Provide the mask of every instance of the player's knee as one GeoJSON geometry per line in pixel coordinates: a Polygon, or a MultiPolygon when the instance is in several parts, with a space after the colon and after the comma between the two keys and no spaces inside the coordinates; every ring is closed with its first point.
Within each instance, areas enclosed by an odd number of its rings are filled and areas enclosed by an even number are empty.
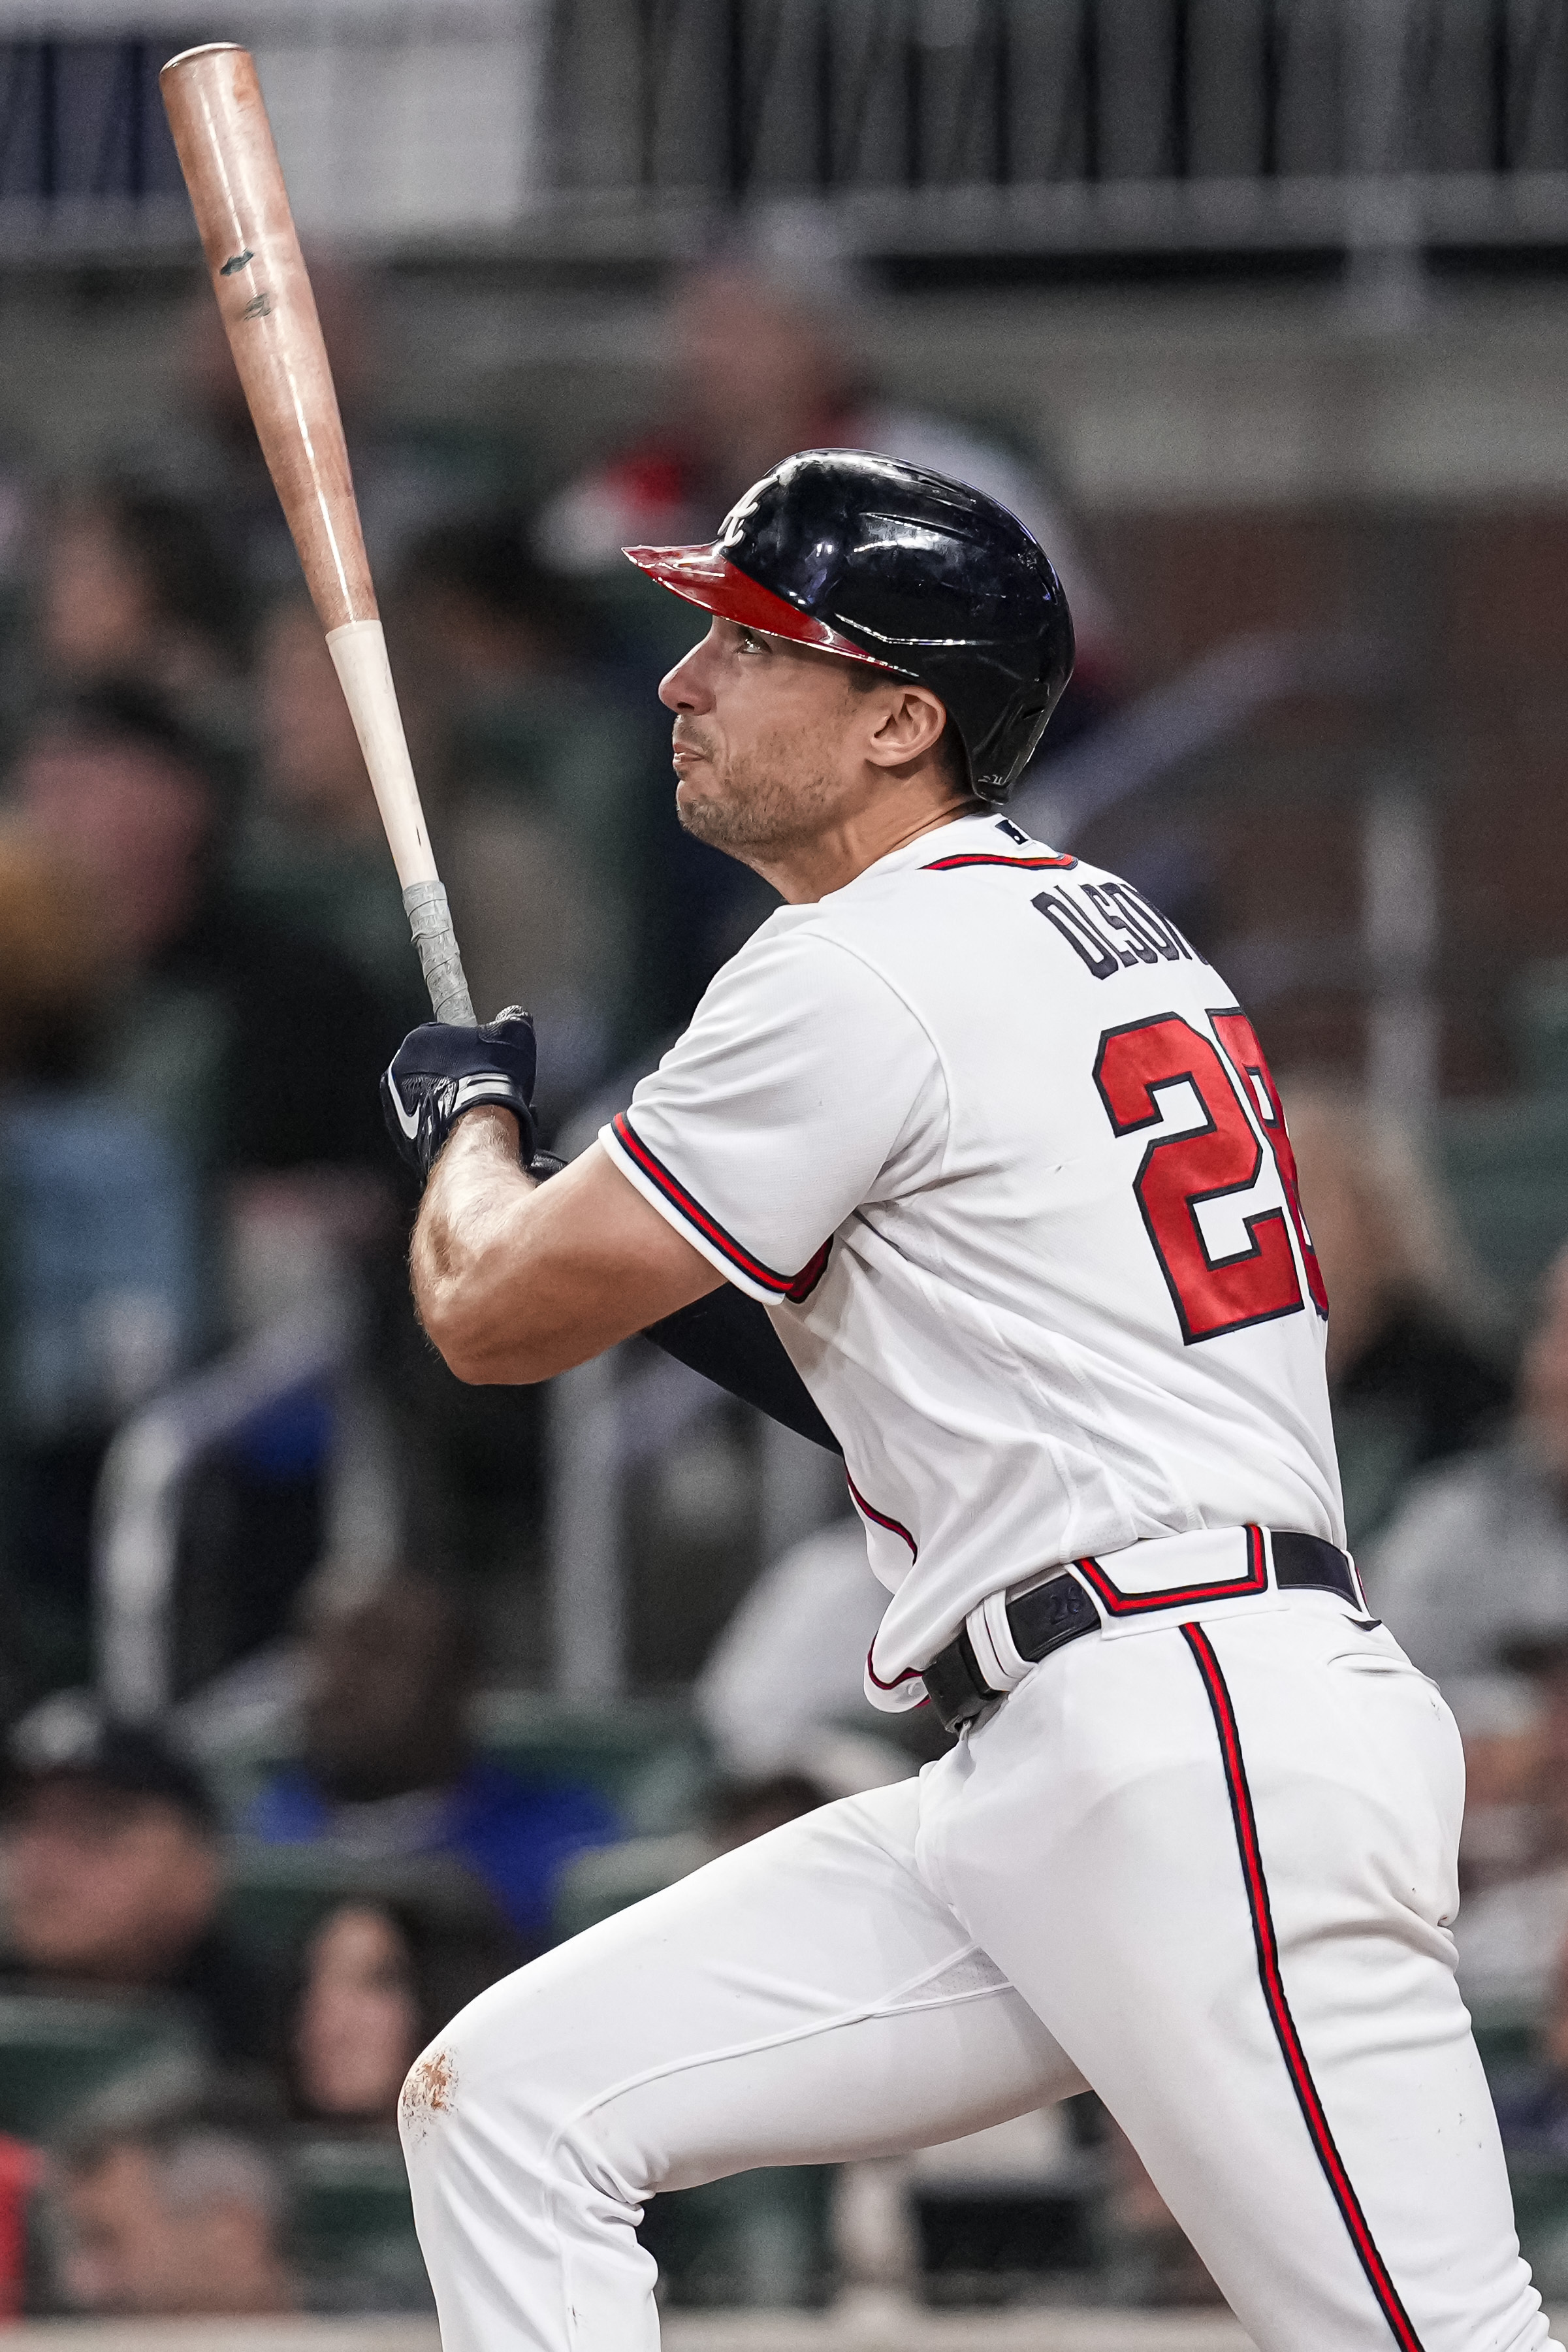
{"type": "Polygon", "coordinates": [[[400,2132],[410,2157],[423,2151],[434,2130],[455,2116],[457,2073],[455,2054],[441,2036],[418,2057],[405,2078],[400,2096],[398,2113],[400,2132]]]}
{"type": "Polygon", "coordinates": [[[418,2058],[405,2080],[398,2106],[400,2128],[410,2168],[426,2175],[465,2166],[464,2148],[504,2146],[513,2162],[525,2173],[597,2170],[596,2158],[573,2125],[592,2107],[600,2084],[562,2059],[575,2039],[559,2005],[551,1970],[535,1965],[508,1979],[469,2004],[418,2058]]]}
{"type": "Polygon", "coordinates": [[[462,2031],[467,2020],[462,2017],[423,2053],[406,2078],[399,2107],[400,2130],[417,2207],[425,2212],[465,2206],[477,2194],[504,2196],[519,2217],[547,2210],[594,2231],[617,2210],[630,2221],[659,2184],[647,2150],[626,2144],[611,2114],[600,2111],[580,2085],[564,2080],[548,2064],[549,2051],[527,2035],[507,2034],[504,2064],[487,2063],[500,2054],[488,2035],[462,2031]]]}

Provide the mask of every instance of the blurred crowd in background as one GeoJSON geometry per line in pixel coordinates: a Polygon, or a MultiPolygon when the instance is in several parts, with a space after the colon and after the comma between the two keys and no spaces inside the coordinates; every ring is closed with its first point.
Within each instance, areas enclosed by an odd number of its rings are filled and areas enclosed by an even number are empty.
{"type": "MultiPolygon", "coordinates": [[[[414,1199],[380,1129],[377,1076],[424,1005],[399,896],[353,732],[249,425],[210,296],[193,273],[162,427],[66,476],[0,444],[0,2313],[425,2309],[393,2125],[403,2074],[456,2008],[502,1972],[732,1845],[937,1753],[939,1729],[865,1707],[859,1666],[881,1602],[835,1464],[805,1465],[737,1406],[702,1407],[633,1346],[608,1376],[622,1407],[611,1514],[620,1633],[612,1690],[567,1668],[560,1580],[594,1544],[562,1504],[562,1465],[604,1394],[463,1391],[414,1328],[403,1269],[414,1199]]],[[[1527,2242],[1549,2286],[1568,2287],[1568,1250],[1563,967],[1539,955],[1458,1008],[1432,1066],[1456,1112],[1386,1078],[1341,940],[1300,971],[1270,955],[1270,908],[1376,884],[1278,783],[1281,743],[1322,756],[1444,724],[1446,593],[1421,657],[1368,719],[1356,662],[1385,657],[1354,593],[1319,594],[1316,620],[1355,622],[1327,704],[1307,666],[1275,681],[1273,718],[1249,736],[1249,669],[1202,673],[1229,727],[1225,774],[1163,794],[1160,741],[1193,742],[1193,668],[1257,620],[1271,595],[1214,537],[1106,539],[1071,509],[1046,447],[862,358],[852,277],[727,236],[660,281],[662,372],[637,429],[541,478],[528,418],[456,444],[394,412],[374,273],[320,252],[313,268],[414,761],[477,1004],[535,1012],[544,1140],[581,1150],[773,902],[756,878],[680,833],[656,684],[702,625],[621,560],[623,544],[706,540],[756,476],[797,446],[879,448],[988,488],[1033,527],[1063,573],[1079,631],[1079,671],[1019,798],[1023,819],[1118,866],[1178,917],[1254,1010],[1283,1093],[1333,1309],[1328,1352],[1351,1535],[1375,1605],[1457,1707],[1470,1764],[1459,1959],[1500,2102],[1527,2242]]],[[[760,2174],[661,2200],[643,2226],[676,2303],[821,2303],[847,2280],[920,2284],[934,2298],[1203,2303],[1214,2292],[1110,2117],[1090,2099],[897,2163],[760,2174]]],[[[1355,534],[1281,558],[1317,584],[1358,572],[1355,534]]],[[[1462,545],[1423,572],[1475,585],[1462,545]]],[[[1565,933],[1563,876],[1534,877],[1565,933]]]]}

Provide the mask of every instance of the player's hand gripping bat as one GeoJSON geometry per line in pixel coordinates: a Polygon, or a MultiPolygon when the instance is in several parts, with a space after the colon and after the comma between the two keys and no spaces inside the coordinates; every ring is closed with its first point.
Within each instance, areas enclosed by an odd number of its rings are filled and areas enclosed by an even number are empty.
{"type": "Polygon", "coordinates": [[[436,1020],[472,1026],[475,1017],[442,884],[433,857],[392,679],[325,346],[253,59],[235,44],[213,44],[175,56],[161,71],[162,91],[225,329],[268,469],[277,490],[357,731],[398,875],[436,1020]]]}

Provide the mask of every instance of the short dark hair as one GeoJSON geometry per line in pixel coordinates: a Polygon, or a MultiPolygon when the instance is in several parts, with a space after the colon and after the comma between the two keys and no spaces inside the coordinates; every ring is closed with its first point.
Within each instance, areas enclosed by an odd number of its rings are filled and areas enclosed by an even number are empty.
{"type": "Polygon", "coordinates": [[[79,2179],[96,2173],[123,2149],[138,2151],[148,2157],[157,2177],[160,2195],[172,2205],[193,2207],[221,2197],[239,2198],[257,2207],[268,2220],[275,2240],[282,2240],[290,2220],[291,2185],[277,2126],[270,2109],[238,2092],[171,2098],[137,2093],[119,2094],[112,2087],[78,2114],[56,2145],[57,2160],[67,2178],[79,2179]]]}
{"type": "Polygon", "coordinates": [[[169,618],[210,635],[235,638],[245,619],[245,593],[239,574],[202,509],[191,501],[144,483],[121,480],[106,483],[99,493],[122,544],[143,569],[159,605],[169,618]]]}
{"type": "Polygon", "coordinates": [[[468,598],[498,622],[525,625],[563,650],[583,640],[590,624],[580,595],[570,581],[546,568],[537,552],[530,518],[520,507],[458,516],[432,527],[414,542],[403,564],[400,584],[402,589],[441,588],[468,598]]]}
{"type": "Polygon", "coordinates": [[[53,736],[81,742],[128,745],[150,751],[181,767],[219,792],[224,782],[213,751],[162,697],[131,680],[111,680],[47,695],[34,706],[25,735],[25,747],[53,736]]]}
{"type": "Polygon", "coordinates": [[[64,1783],[126,1798],[157,1801],[174,1808],[197,1832],[211,1839],[219,1833],[219,1811],[199,1769],[153,1728],[117,1723],[90,1704],[68,1710],[46,1701],[16,1727],[8,1740],[0,1776],[0,1803],[13,1814],[35,1790],[64,1783]]]}

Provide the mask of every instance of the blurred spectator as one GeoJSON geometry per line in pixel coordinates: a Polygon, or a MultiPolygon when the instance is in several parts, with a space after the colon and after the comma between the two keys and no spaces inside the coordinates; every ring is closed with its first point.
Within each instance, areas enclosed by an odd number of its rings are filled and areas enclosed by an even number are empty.
{"type": "MultiPolygon", "coordinates": [[[[203,509],[230,562],[258,602],[298,587],[299,565],[245,400],[219,310],[201,271],[183,317],[175,354],[180,398],[176,412],[164,419],[155,446],[139,453],[143,473],[172,484],[203,509]]],[[[351,462],[356,496],[373,570],[386,579],[411,538],[459,497],[474,495],[476,468],[446,454],[439,458],[410,435],[393,428],[377,415],[381,373],[376,326],[376,281],[330,254],[314,249],[309,257],[312,290],[330,362],[351,462]]]]}
{"type": "Polygon", "coordinates": [[[1496,2071],[1491,2087],[1503,2144],[1509,2154],[1568,2158],[1568,1952],[1561,1955],[1552,2005],[1536,2036],[1536,2055],[1532,2063],[1520,2068],[1496,2071]]]}
{"type": "Polygon", "coordinates": [[[1516,1419],[1499,1441],[1423,1475],[1371,1557],[1368,1594],[1417,1665],[1439,1679],[1497,1672],[1516,1646],[1568,1633],[1568,1250],[1563,1251],[1544,1278],[1536,1323],[1523,1351],[1516,1419]]]}
{"type": "Polygon", "coordinates": [[[0,1272],[8,1307],[0,1355],[0,1449],[8,1505],[2,1570],[8,1636],[0,1679],[0,1713],[11,1717],[45,1689],[81,1678],[87,1672],[86,1516],[104,1439],[115,1421],[187,1362],[198,1333],[199,1236],[193,1187],[181,1154],[138,1108],[86,1083],[105,971],[105,947],[92,901],[58,857],[12,826],[0,834],[0,1181],[7,1206],[0,1238],[0,1272]]]}
{"type": "Polygon", "coordinates": [[[286,2071],[297,2113],[320,2122],[392,2126],[402,2081],[416,2056],[463,2006],[499,1976],[515,1956],[497,1939],[476,1936],[470,1921],[450,1928],[409,1904],[354,1901],[339,1906],[319,1927],[308,1946],[298,1988],[288,2011],[286,2071]]]}
{"type": "Polygon", "coordinates": [[[59,682],[81,686],[109,680],[134,681],[173,698],[193,696],[238,667],[244,615],[241,589],[199,509],[155,489],[110,481],[77,491],[44,517],[37,597],[36,652],[43,669],[59,682]]]}
{"type": "Polygon", "coordinates": [[[742,1783],[801,1773],[834,1795],[851,1795],[905,1776],[915,1769],[903,1718],[876,1714],[863,1696],[864,1661],[888,1599],[870,1570],[862,1526],[849,1523],[821,1530],[792,1547],[761,1571],[710,1652],[694,1692],[696,1712],[725,1770],[742,1783]]]}
{"type": "Polygon", "coordinates": [[[1078,661],[1073,687],[1052,724],[1051,741],[1066,739],[1087,703],[1108,690],[1121,664],[1112,617],[1054,496],[1026,461],[974,431],[883,397],[855,354],[854,288],[821,257],[731,255],[691,271],[676,285],[668,315],[668,423],[560,492],[544,514],[541,547],[564,572],[584,573],[619,564],[623,545],[712,540],[723,514],[755,480],[791,452],[814,446],[873,449],[971,484],[999,499],[1037,534],[1064,581],[1078,633],[1078,661]]]}
{"type": "Polygon", "coordinates": [[[1509,1385],[1488,1347],[1489,1301],[1437,1181],[1402,1126],[1342,1087],[1302,1079],[1283,1087],[1305,1211],[1330,1299],[1327,1362],[1349,1538],[1354,1549],[1387,1518],[1413,1472],[1476,1444],[1507,1407],[1509,1385]]]}
{"type": "Polygon", "coordinates": [[[0,2133],[0,2324],[20,2318],[29,2300],[31,2261],[30,2228],[35,2197],[45,2173],[42,2152],[26,2141],[0,2133]]]}
{"type": "Polygon", "coordinates": [[[446,1854],[473,1871],[524,1943],[537,1949],[549,1938],[551,1888],[559,1867],[583,1848],[613,1842],[620,1831],[612,1812],[591,1789],[569,1783],[531,1783],[472,1752],[466,1721],[476,1675],[476,1646],[465,1613],[444,1586],[404,1575],[363,1602],[320,1623],[311,1639],[300,1762],[281,1771],[257,1797],[244,1825],[250,1833],[273,1843],[321,1842],[362,1860],[446,1854]]]}
{"type": "Polygon", "coordinates": [[[665,760],[668,728],[656,723],[654,702],[631,716],[605,672],[603,630],[592,631],[575,594],[535,557],[528,517],[508,509],[455,519],[427,533],[413,547],[397,588],[394,625],[400,670],[439,786],[437,831],[475,1001],[490,1008],[522,1001],[539,1024],[545,1116],[552,1121],[644,1034],[640,1008],[631,1013],[626,908],[643,883],[652,743],[665,760]]]}
{"type": "Polygon", "coordinates": [[[284,2250],[290,2193],[281,2158],[269,2135],[246,2118],[218,2106],[185,2105],[153,2108],[83,2129],[62,2147],[55,2171],[63,2241],[59,2279],[68,2304],[80,2314],[157,2318],[264,2316],[296,2310],[298,2298],[284,2250]]]}
{"type": "Polygon", "coordinates": [[[1491,2085],[1505,2147],[1511,2153],[1568,2158],[1568,1936],[1560,1928],[1548,1958],[1550,1988],[1531,2035],[1531,2060],[1518,2068],[1495,2070],[1491,2085]]]}
{"type": "Polygon", "coordinates": [[[47,704],[28,732],[12,773],[11,805],[28,835],[45,846],[92,900],[99,943],[115,973],[114,992],[96,1022],[96,1075],[120,1087],[210,1167],[275,1170],[322,1163],[386,1165],[374,1087],[399,1028],[356,974],[325,946],[305,944],[238,898],[225,872],[226,801],[217,770],[201,744],[159,701],[134,687],[107,686],[47,704]],[[319,1018],[322,1004],[331,1006],[329,1045],[319,1018]]]}
{"type": "Polygon", "coordinates": [[[262,627],[258,669],[260,756],[256,805],[243,842],[238,871],[246,897],[291,929],[323,940],[359,969],[408,1027],[428,1017],[428,1008],[384,832],[349,709],[315,610],[302,593],[274,604],[262,627]]]}
{"type": "MultiPolygon", "coordinates": [[[[1563,1990],[1563,1957],[1568,1947],[1568,1628],[1502,1644],[1500,1662],[1518,1678],[1513,1689],[1490,1683],[1458,1686],[1466,1757],[1466,1811],[1460,1853],[1465,1898],[1456,1927],[1460,1979],[1467,1999],[1483,2011],[1541,2015],[1563,1990]]],[[[1568,2042],[1559,2054],[1568,2063],[1568,2042]]]]}
{"type": "Polygon", "coordinates": [[[488,509],[483,513],[450,519],[428,530],[413,545],[402,570],[400,603],[404,625],[433,664],[461,695],[506,697],[521,679],[570,677],[579,663],[586,618],[570,590],[542,566],[534,553],[529,519],[518,509],[488,509]]]}
{"type": "Polygon", "coordinates": [[[788,1771],[755,1780],[722,1784],[711,1800],[707,1813],[716,1852],[731,1852],[830,1802],[833,1792],[800,1771],[788,1771]]]}
{"type": "Polygon", "coordinates": [[[214,1810],[199,1776],[153,1732],[108,1724],[91,1707],[61,1701],[41,1707],[14,1733],[4,1818],[7,1946],[0,1979],[9,1990],[76,1988],[126,1994],[158,1992],[178,1995],[205,2026],[214,2057],[225,2063],[263,2059],[269,2049],[266,1989],[219,1924],[223,1857],[214,1810]]]}
{"type": "MultiPolygon", "coordinates": [[[[559,492],[542,511],[538,545],[546,561],[583,584],[625,641],[632,680],[640,695],[700,635],[707,617],[671,598],[654,599],[619,552],[625,544],[710,541],[729,508],[764,472],[794,450],[823,445],[871,448],[970,483],[997,498],[1036,532],[1063,577],[1078,632],[1078,667],[1044,741],[1050,758],[1115,699],[1124,664],[1113,618],[1054,496],[1029,461],[973,429],[883,396],[856,353],[857,292],[845,273],[820,255],[734,254],[689,271],[675,284],[666,315],[664,422],[559,492]]],[[[711,975],[773,908],[772,894],[744,868],[682,833],[674,815],[666,734],[650,767],[637,864],[642,887],[634,907],[634,997],[649,1045],[685,1024],[711,975]]]]}
{"type": "MultiPolygon", "coordinates": [[[[93,1490],[114,1418],[247,1312],[254,1284],[219,1292],[210,1252],[233,1239],[235,1269],[258,1263],[257,1230],[286,1223],[295,1262],[317,1273],[325,1252],[336,1265],[380,1209],[390,1229],[395,1194],[374,1089],[402,1024],[342,959],[246,904],[226,874],[228,799],[221,769],[165,704],[135,686],[106,685],[46,703],[22,745],[9,782],[16,836],[56,865],[87,906],[98,971],[73,1101],[10,1126],[27,1149],[25,1199],[37,1213],[26,1228],[29,1361],[39,1370],[33,1333],[58,1341],[9,1433],[26,1451],[16,1473],[6,1567],[33,1590],[28,1676],[81,1677],[93,1490]],[[318,1182],[321,1169],[352,1173],[365,1201],[318,1182]],[[320,1250],[298,1249],[302,1222],[319,1231],[320,1250]]],[[[261,1503],[231,1515],[222,1572],[243,1622],[256,1592],[269,1633],[314,1558],[319,1534],[315,1513],[326,1433],[319,1413],[310,1441],[259,1452],[235,1468],[228,1488],[261,1503]]],[[[225,1663],[226,1653],[195,1661],[203,1672],[225,1663]]],[[[193,1558],[193,1586],[214,1581],[193,1558]]]]}
{"type": "Polygon", "coordinates": [[[394,1917],[382,1906],[347,1904],[331,1913],[311,1938],[291,2026],[288,2058],[298,2106],[309,2116],[340,2121],[392,2123],[402,2081],[425,2041],[409,1937],[394,1917]]]}
{"type": "Polygon", "coordinates": [[[90,1023],[104,967],[104,951],[94,905],[59,856],[29,840],[14,824],[0,833],[0,1087],[52,1085],[79,1078],[89,1049],[90,1023]]]}

